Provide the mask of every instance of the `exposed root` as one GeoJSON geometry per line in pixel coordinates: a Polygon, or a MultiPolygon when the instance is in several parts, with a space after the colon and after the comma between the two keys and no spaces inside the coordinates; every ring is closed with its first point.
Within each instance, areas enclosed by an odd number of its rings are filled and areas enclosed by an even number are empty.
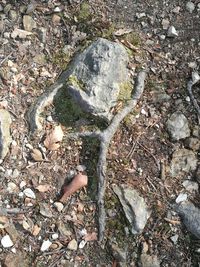
{"type": "Polygon", "coordinates": [[[200,124],[200,108],[197,101],[194,96],[192,91],[192,87],[194,84],[192,80],[190,80],[187,84],[187,89],[191,100],[197,112],[198,120],[199,126],[200,124]]]}

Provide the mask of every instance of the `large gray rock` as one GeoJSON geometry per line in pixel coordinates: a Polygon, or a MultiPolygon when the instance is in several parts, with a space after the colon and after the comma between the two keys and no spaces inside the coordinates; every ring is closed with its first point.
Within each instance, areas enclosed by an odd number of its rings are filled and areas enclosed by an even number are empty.
{"type": "Polygon", "coordinates": [[[148,219],[150,216],[150,212],[144,200],[139,194],[137,191],[131,188],[127,188],[123,185],[117,186],[118,185],[113,185],[112,187],[115,193],[118,197],[123,208],[125,215],[131,226],[131,230],[133,234],[141,234],[146,224],[148,219]]]}
{"type": "Polygon", "coordinates": [[[186,149],[180,149],[176,151],[175,151],[172,156],[172,159],[170,167],[171,174],[174,178],[177,175],[181,174],[183,172],[187,173],[196,169],[197,165],[197,159],[193,151],[186,149]]]}
{"type": "Polygon", "coordinates": [[[180,204],[175,206],[175,208],[176,212],[180,215],[183,220],[183,222],[188,230],[189,231],[198,238],[200,238],[200,209],[194,206],[194,204],[188,201],[189,202],[183,202],[180,204]]]}
{"type": "Polygon", "coordinates": [[[128,75],[127,62],[128,64],[128,55],[125,48],[121,44],[109,41],[100,37],[81,53],[75,57],[75,59],[69,65],[66,71],[64,71],[56,82],[48,90],[44,92],[32,106],[27,114],[30,125],[30,129],[33,133],[36,130],[42,130],[42,119],[40,115],[48,105],[50,105],[58,94],[61,88],[65,87],[68,91],[76,103],[78,103],[83,110],[97,116],[110,120],[113,116],[110,112],[111,108],[116,105],[120,93],[123,91],[123,95],[127,93],[130,98],[131,84],[128,75]]]}
{"type": "Polygon", "coordinates": [[[4,159],[4,158],[7,154],[9,150],[9,147],[12,140],[10,134],[10,129],[11,121],[12,123],[11,117],[9,112],[3,109],[0,109],[0,159],[4,159]]]}
{"type": "Polygon", "coordinates": [[[173,113],[169,119],[168,118],[167,125],[167,130],[168,130],[170,135],[173,140],[179,140],[187,137],[190,136],[190,130],[188,124],[187,118],[180,112],[179,111],[174,113],[173,113]]]}
{"type": "Polygon", "coordinates": [[[124,47],[120,44],[112,42],[102,38],[100,38],[93,43],[79,55],[75,59],[71,66],[69,66],[70,73],[67,82],[67,88],[75,101],[81,106],[84,111],[89,112],[95,115],[109,119],[111,116],[110,111],[111,107],[115,106],[117,101],[120,89],[129,80],[127,67],[128,59],[128,55],[124,47]]]}

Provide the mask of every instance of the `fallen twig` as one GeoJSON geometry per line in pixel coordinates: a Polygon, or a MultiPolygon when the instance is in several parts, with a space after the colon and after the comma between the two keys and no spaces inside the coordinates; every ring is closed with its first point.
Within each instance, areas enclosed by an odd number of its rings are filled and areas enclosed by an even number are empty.
{"type": "Polygon", "coordinates": [[[0,66],[11,56],[13,52],[12,52],[6,56],[0,63],[0,66]]]}
{"type": "Polygon", "coordinates": [[[200,108],[197,101],[194,96],[192,91],[192,87],[195,83],[191,80],[187,83],[187,89],[191,100],[197,112],[198,120],[199,126],[200,124],[200,108]]]}

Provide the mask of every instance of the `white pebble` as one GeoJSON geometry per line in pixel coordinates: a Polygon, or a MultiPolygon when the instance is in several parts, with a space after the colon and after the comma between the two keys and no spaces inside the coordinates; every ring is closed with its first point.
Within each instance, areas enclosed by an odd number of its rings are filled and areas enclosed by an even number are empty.
{"type": "Polygon", "coordinates": [[[63,210],[64,206],[61,202],[55,202],[54,204],[55,208],[59,211],[57,212],[61,212],[63,210]]]}
{"type": "Polygon", "coordinates": [[[80,250],[81,249],[84,248],[85,244],[86,246],[87,241],[83,240],[82,240],[79,245],[80,250]]]}
{"type": "Polygon", "coordinates": [[[177,204],[182,202],[186,201],[188,196],[186,196],[188,195],[184,193],[180,193],[176,199],[176,202],[177,204]]]}
{"type": "Polygon", "coordinates": [[[174,26],[170,26],[168,29],[167,36],[170,37],[174,37],[178,36],[178,34],[174,26]]]}
{"type": "Polygon", "coordinates": [[[25,196],[30,197],[28,198],[36,199],[35,193],[34,193],[32,189],[28,188],[26,188],[23,192],[25,196]]]}
{"type": "Polygon", "coordinates": [[[13,240],[11,240],[9,235],[6,235],[1,239],[1,243],[4,248],[8,248],[13,246],[14,245],[12,241],[13,240]]]}
{"type": "Polygon", "coordinates": [[[45,251],[48,250],[52,243],[50,240],[45,240],[45,242],[44,240],[40,249],[43,253],[45,251]]]}
{"type": "Polygon", "coordinates": [[[54,240],[58,239],[59,235],[57,233],[53,233],[55,234],[51,234],[53,235],[51,236],[53,240],[54,240]]]}
{"type": "Polygon", "coordinates": [[[15,183],[11,182],[9,182],[7,187],[7,191],[10,193],[14,193],[17,187],[17,185],[15,183]]]}
{"type": "Polygon", "coordinates": [[[190,97],[188,96],[184,99],[188,102],[190,102],[190,97]]]}
{"type": "Polygon", "coordinates": [[[20,189],[21,189],[26,186],[26,182],[25,181],[21,181],[19,187],[20,185],[20,189]]]}
{"type": "Polygon", "coordinates": [[[190,1],[188,2],[187,2],[186,6],[186,10],[190,13],[192,13],[194,11],[195,7],[194,3],[190,1]]]}

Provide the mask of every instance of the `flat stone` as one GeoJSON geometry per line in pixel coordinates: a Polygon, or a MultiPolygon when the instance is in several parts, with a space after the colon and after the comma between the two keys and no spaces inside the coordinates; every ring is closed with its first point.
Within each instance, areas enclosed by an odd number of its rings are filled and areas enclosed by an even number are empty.
{"type": "Polygon", "coordinates": [[[48,204],[44,203],[41,203],[39,204],[40,208],[40,214],[44,216],[44,217],[51,218],[53,217],[53,214],[48,204]]]}
{"type": "Polygon", "coordinates": [[[55,25],[60,23],[61,19],[61,17],[59,15],[55,14],[53,14],[52,19],[53,24],[55,25]]]}
{"type": "Polygon", "coordinates": [[[23,193],[25,193],[23,194],[29,198],[36,199],[35,193],[34,193],[32,189],[28,188],[27,188],[25,189],[24,189],[23,193]]]}
{"type": "Polygon", "coordinates": [[[123,184],[119,186],[115,185],[112,186],[112,187],[115,193],[118,197],[123,208],[126,217],[130,224],[132,228],[131,230],[133,234],[141,234],[146,224],[148,219],[150,216],[150,212],[144,200],[139,194],[137,191],[131,188],[126,187],[123,184]]]}
{"type": "Polygon", "coordinates": [[[0,109],[0,159],[4,159],[7,154],[8,153],[10,144],[12,140],[10,134],[10,129],[11,121],[12,123],[11,117],[9,112],[3,109],[0,109]]]}
{"type": "Polygon", "coordinates": [[[172,139],[176,141],[190,136],[190,131],[187,118],[180,112],[178,111],[174,113],[173,113],[166,123],[167,129],[172,139]]]}
{"type": "Polygon", "coordinates": [[[168,29],[167,34],[168,37],[174,37],[178,36],[178,34],[174,26],[170,26],[168,29]]]}
{"type": "Polygon", "coordinates": [[[12,21],[16,21],[18,17],[18,15],[16,11],[12,10],[10,10],[9,13],[9,17],[12,21]]]}
{"type": "Polygon", "coordinates": [[[190,1],[186,3],[186,9],[189,13],[193,13],[193,12],[195,8],[195,6],[193,2],[190,1]]]}
{"type": "Polygon", "coordinates": [[[156,255],[149,255],[145,253],[142,253],[140,257],[140,267],[160,267],[160,263],[156,255]]]}
{"type": "Polygon", "coordinates": [[[186,190],[192,193],[193,192],[198,192],[199,187],[197,182],[192,181],[188,180],[185,180],[182,184],[185,188],[186,190]]]}
{"type": "Polygon", "coordinates": [[[177,205],[175,205],[175,209],[178,214],[180,215],[183,220],[184,225],[185,225],[188,230],[189,231],[198,238],[200,238],[200,209],[194,206],[194,204],[188,201],[186,202],[182,202],[181,204],[177,205]]]}
{"type": "Polygon", "coordinates": [[[70,250],[77,250],[78,248],[78,244],[76,240],[74,239],[73,239],[68,243],[67,248],[70,250]]]}
{"type": "Polygon", "coordinates": [[[183,172],[187,173],[196,169],[197,165],[197,159],[193,151],[186,149],[180,149],[176,151],[175,151],[172,156],[172,160],[170,166],[171,175],[174,177],[182,173],[183,172]]]}
{"type": "Polygon", "coordinates": [[[187,200],[188,196],[186,193],[180,193],[176,199],[176,202],[177,204],[183,202],[187,200]]]}
{"type": "Polygon", "coordinates": [[[31,16],[27,15],[24,15],[23,18],[23,24],[25,31],[31,32],[33,28],[36,28],[36,23],[31,16]]]}

